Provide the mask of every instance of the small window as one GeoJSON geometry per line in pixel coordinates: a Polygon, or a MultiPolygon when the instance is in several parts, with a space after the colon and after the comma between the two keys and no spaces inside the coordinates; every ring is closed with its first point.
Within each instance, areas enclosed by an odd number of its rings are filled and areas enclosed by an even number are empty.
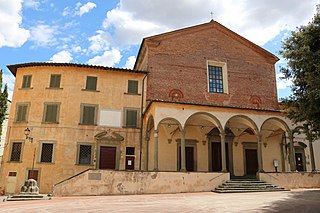
{"type": "Polygon", "coordinates": [[[59,74],[52,74],[50,78],[50,83],[49,87],[52,88],[60,88],[61,75],[59,74]]]}
{"type": "Polygon", "coordinates": [[[222,67],[218,66],[213,66],[209,65],[208,67],[209,73],[209,92],[218,93],[222,93],[224,92],[223,88],[223,76],[222,67]]]}
{"type": "Polygon", "coordinates": [[[53,152],[54,144],[52,143],[42,143],[41,154],[40,162],[50,163],[53,162],[53,152]]]}
{"type": "Polygon", "coordinates": [[[126,147],[126,155],[135,155],[135,147],[126,147]]]}
{"type": "Polygon", "coordinates": [[[11,177],[16,177],[17,176],[17,172],[9,172],[8,176],[11,177]]]}
{"type": "Polygon", "coordinates": [[[130,80],[128,82],[128,94],[138,94],[138,81],[130,80]]]}
{"type": "Polygon", "coordinates": [[[49,123],[56,123],[58,122],[59,112],[59,108],[60,104],[58,103],[45,103],[44,112],[44,122],[49,123]]]}
{"type": "Polygon", "coordinates": [[[87,76],[86,85],[86,90],[90,90],[95,91],[97,87],[97,77],[89,76],[87,76]]]}
{"type": "Polygon", "coordinates": [[[28,104],[17,104],[16,108],[15,121],[16,122],[27,122],[28,106],[28,104]]]}
{"type": "Polygon", "coordinates": [[[87,125],[96,125],[96,119],[97,105],[83,105],[85,104],[81,105],[81,114],[80,118],[81,118],[80,124],[87,125]]]}
{"type": "Polygon", "coordinates": [[[138,110],[136,109],[125,109],[125,126],[128,127],[136,128],[138,126],[137,122],[138,116],[138,110]]]}
{"type": "Polygon", "coordinates": [[[79,148],[79,151],[78,164],[83,165],[89,165],[91,164],[92,154],[92,145],[79,145],[78,150],[79,148]]]}
{"type": "Polygon", "coordinates": [[[22,146],[22,142],[14,142],[12,143],[11,152],[10,161],[15,162],[19,162],[21,157],[22,146]]]}
{"type": "Polygon", "coordinates": [[[22,84],[22,88],[30,88],[31,86],[32,75],[24,75],[23,78],[22,84]]]}

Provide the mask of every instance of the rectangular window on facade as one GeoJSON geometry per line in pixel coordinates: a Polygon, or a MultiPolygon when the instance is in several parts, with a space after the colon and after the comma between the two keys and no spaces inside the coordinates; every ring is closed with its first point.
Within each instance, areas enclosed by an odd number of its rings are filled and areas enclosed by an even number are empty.
{"type": "Polygon", "coordinates": [[[97,105],[81,105],[81,120],[80,124],[87,125],[96,125],[96,119],[97,105]]]}
{"type": "Polygon", "coordinates": [[[24,75],[23,78],[22,84],[22,88],[31,88],[31,85],[32,75],[24,75]]]}
{"type": "Polygon", "coordinates": [[[126,147],[126,155],[135,155],[135,147],[126,147]]]}
{"type": "Polygon", "coordinates": [[[50,83],[49,87],[52,88],[60,88],[61,75],[59,74],[52,74],[50,78],[50,83]]]}
{"type": "Polygon", "coordinates": [[[42,143],[41,153],[40,162],[50,163],[53,162],[53,158],[54,144],[52,143],[42,143]]]}
{"type": "Polygon", "coordinates": [[[128,94],[138,94],[138,81],[132,80],[128,80],[128,94]]]}
{"type": "Polygon", "coordinates": [[[208,67],[209,81],[209,92],[218,93],[224,93],[223,78],[223,74],[222,67],[218,66],[213,66],[209,65],[208,67]]]}
{"type": "Polygon", "coordinates": [[[14,142],[12,143],[11,152],[10,161],[15,162],[19,162],[21,157],[22,146],[22,142],[14,142]]]}
{"type": "Polygon", "coordinates": [[[27,122],[28,106],[30,105],[26,104],[17,104],[16,108],[15,121],[16,122],[27,122]]]}
{"type": "Polygon", "coordinates": [[[92,154],[92,145],[79,145],[79,151],[78,164],[83,165],[89,165],[91,164],[92,154]]]}
{"type": "Polygon", "coordinates": [[[126,127],[130,127],[134,128],[138,127],[138,110],[136,109],[125,109],[125,125],[126,127]]]}
{"type": "Polygon", "coordinates": [[[86,90],[91,90],[95,91],[97,87],[97,77],[89,76],[87,76],[86,83],[86,90]]]}
{"type": "Polygon", "coordinates": [[[44,110],[44,117],[43,121],[47,123],[56,123],[58,122],[59,112],[59,108],[60,104],[58,103],[45,103],[44,110]]]}

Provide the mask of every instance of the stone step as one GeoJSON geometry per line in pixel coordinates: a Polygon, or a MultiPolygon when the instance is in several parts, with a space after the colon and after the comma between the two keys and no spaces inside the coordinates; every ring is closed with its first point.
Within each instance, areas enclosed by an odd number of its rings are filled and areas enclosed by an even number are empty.
{"type": "Polygon", "coordinates": [[[223,189],[216,189],[212,192],[225,193],[242,193],[257,192],[273,192],[286,191],[288,190],[280,189],[276,189],[268,190],[264,189],[264,190],[259,189],[255,189],[239,190],[231,189],[227,190],[223,189]]]}

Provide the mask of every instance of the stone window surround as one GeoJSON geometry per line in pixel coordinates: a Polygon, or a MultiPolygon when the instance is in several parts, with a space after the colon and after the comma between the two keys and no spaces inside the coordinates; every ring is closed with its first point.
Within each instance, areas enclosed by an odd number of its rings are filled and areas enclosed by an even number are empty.
{"type": "Polygon", "coordinates": [[[139,108],[129,107],[124,107],[124,114],[123,119],[124,117],[123,126],[125,128],[139,128],[140,120],[140,110],[139,108]],[[135,110],[137,112],[137,116],[136,125],[135,127],[131,127],[126,125],[127,117],[127,110],[135,110]]]}
{"type": "Polygon", "coordinates": [[[98,115],[99,105],[97,104],[91,104],[85,103],[81,103],[80,108],[80,120],[79,125],[83,125],[96,126],[97,124],[98,115]],[[83,124],[83,115],[84,111],[83,111],[85,106],[94,107],[95,107],[94,123],[95,124],[83,124]]]}
{"type": "Polygon", "coordinates": [[[22,163],[23,154],[24,148],[24,140],[14,140],[10,142],[10,152],[8,157],[8,161],[6,162],[11,163],[22,163]],[[20,159],[19,161],[11,161],[11,157],[12,153],[13,143],[21,143],[20,159]]]}
{"type": "Polygon", "coordinates": [[[28,121],[28,116],[30,108],[30,104],[31,106],[30,102],[17,102],[16,105],[15,109],[15,113],[14,122],[17,123],[27,123],[28,121]],[[18,111],[19,106],[22,106],[25,105],[27,106],[26,119],[26,121],[17,121],[18,111]]]}
{"type": "Polygon", "coordinates": [[[229,94],[228,85],[228,80],[227,67],[227,63],[225,62],[221,62],[209,60],[207,60],[207,92],[209,93],[213,93],[209,91],[209,66],[215,66],[222,67],[223,85],[223,93],[214,93],[215,94],[229,94]]]}
{"type": "Polygon", "coordinates": [[[56,141],[48,140],[44,141],[39,141],[39,148],[38,155],[38,159],[37,163],[44,164],[53,164],[55,163],[55,159],[56,145],[56,141]],[[41,162],[42,148],[44,143],[53,144],[52,158],[51,162],[41,162]]]}
{"type": "Polygon", "coordinates": [[[60,107],[61,103],[59,102],[45,102],[44,104],[43,117],[42,122],[45,123],[51,124],[55,124],[59,123],[60,111],[60,107]],[[56,122],[51,122],[45,121],[47,109],[48,104],[49,105],[54,105],[55,103],[58,107],[57,106],[56,122]]]}
{"type": "Polygon", "coordinates": [[[85,142],[78,142],[77,145],[76,160],[75,165],[84,166],[93,166],[94,152],[94,145],[93,143],[85,142]],[[79,163],[80,157],[79,159],[80,149],[80,145],[84,145],[91,146],[91,163],[89,164],[81,164],[79,163]]]}

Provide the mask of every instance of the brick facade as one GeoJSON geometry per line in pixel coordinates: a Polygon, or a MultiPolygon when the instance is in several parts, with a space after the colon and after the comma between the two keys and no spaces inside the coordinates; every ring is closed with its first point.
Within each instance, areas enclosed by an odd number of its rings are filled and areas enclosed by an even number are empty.
{"type": "Polygon", "coordinates": [[[158,99],[163,100],[225,106],[232,106],[249,108],[278,109],[278,105],[274,64],[278,59],[277,57],[268,52],[224,27],[217,22],[211,21],[209,23],[146,38],[143,42],[135,67],[137,69],[144,69],[149,71],[148,80],[147,100],[151,100],[158,99]],[[207,61],[213,61],[226,63],[228,80],[228,94],[210,93],[208,91],[207,61]],[[169,94],[173,91],[181,91],[176,98],[169,94]]]}

